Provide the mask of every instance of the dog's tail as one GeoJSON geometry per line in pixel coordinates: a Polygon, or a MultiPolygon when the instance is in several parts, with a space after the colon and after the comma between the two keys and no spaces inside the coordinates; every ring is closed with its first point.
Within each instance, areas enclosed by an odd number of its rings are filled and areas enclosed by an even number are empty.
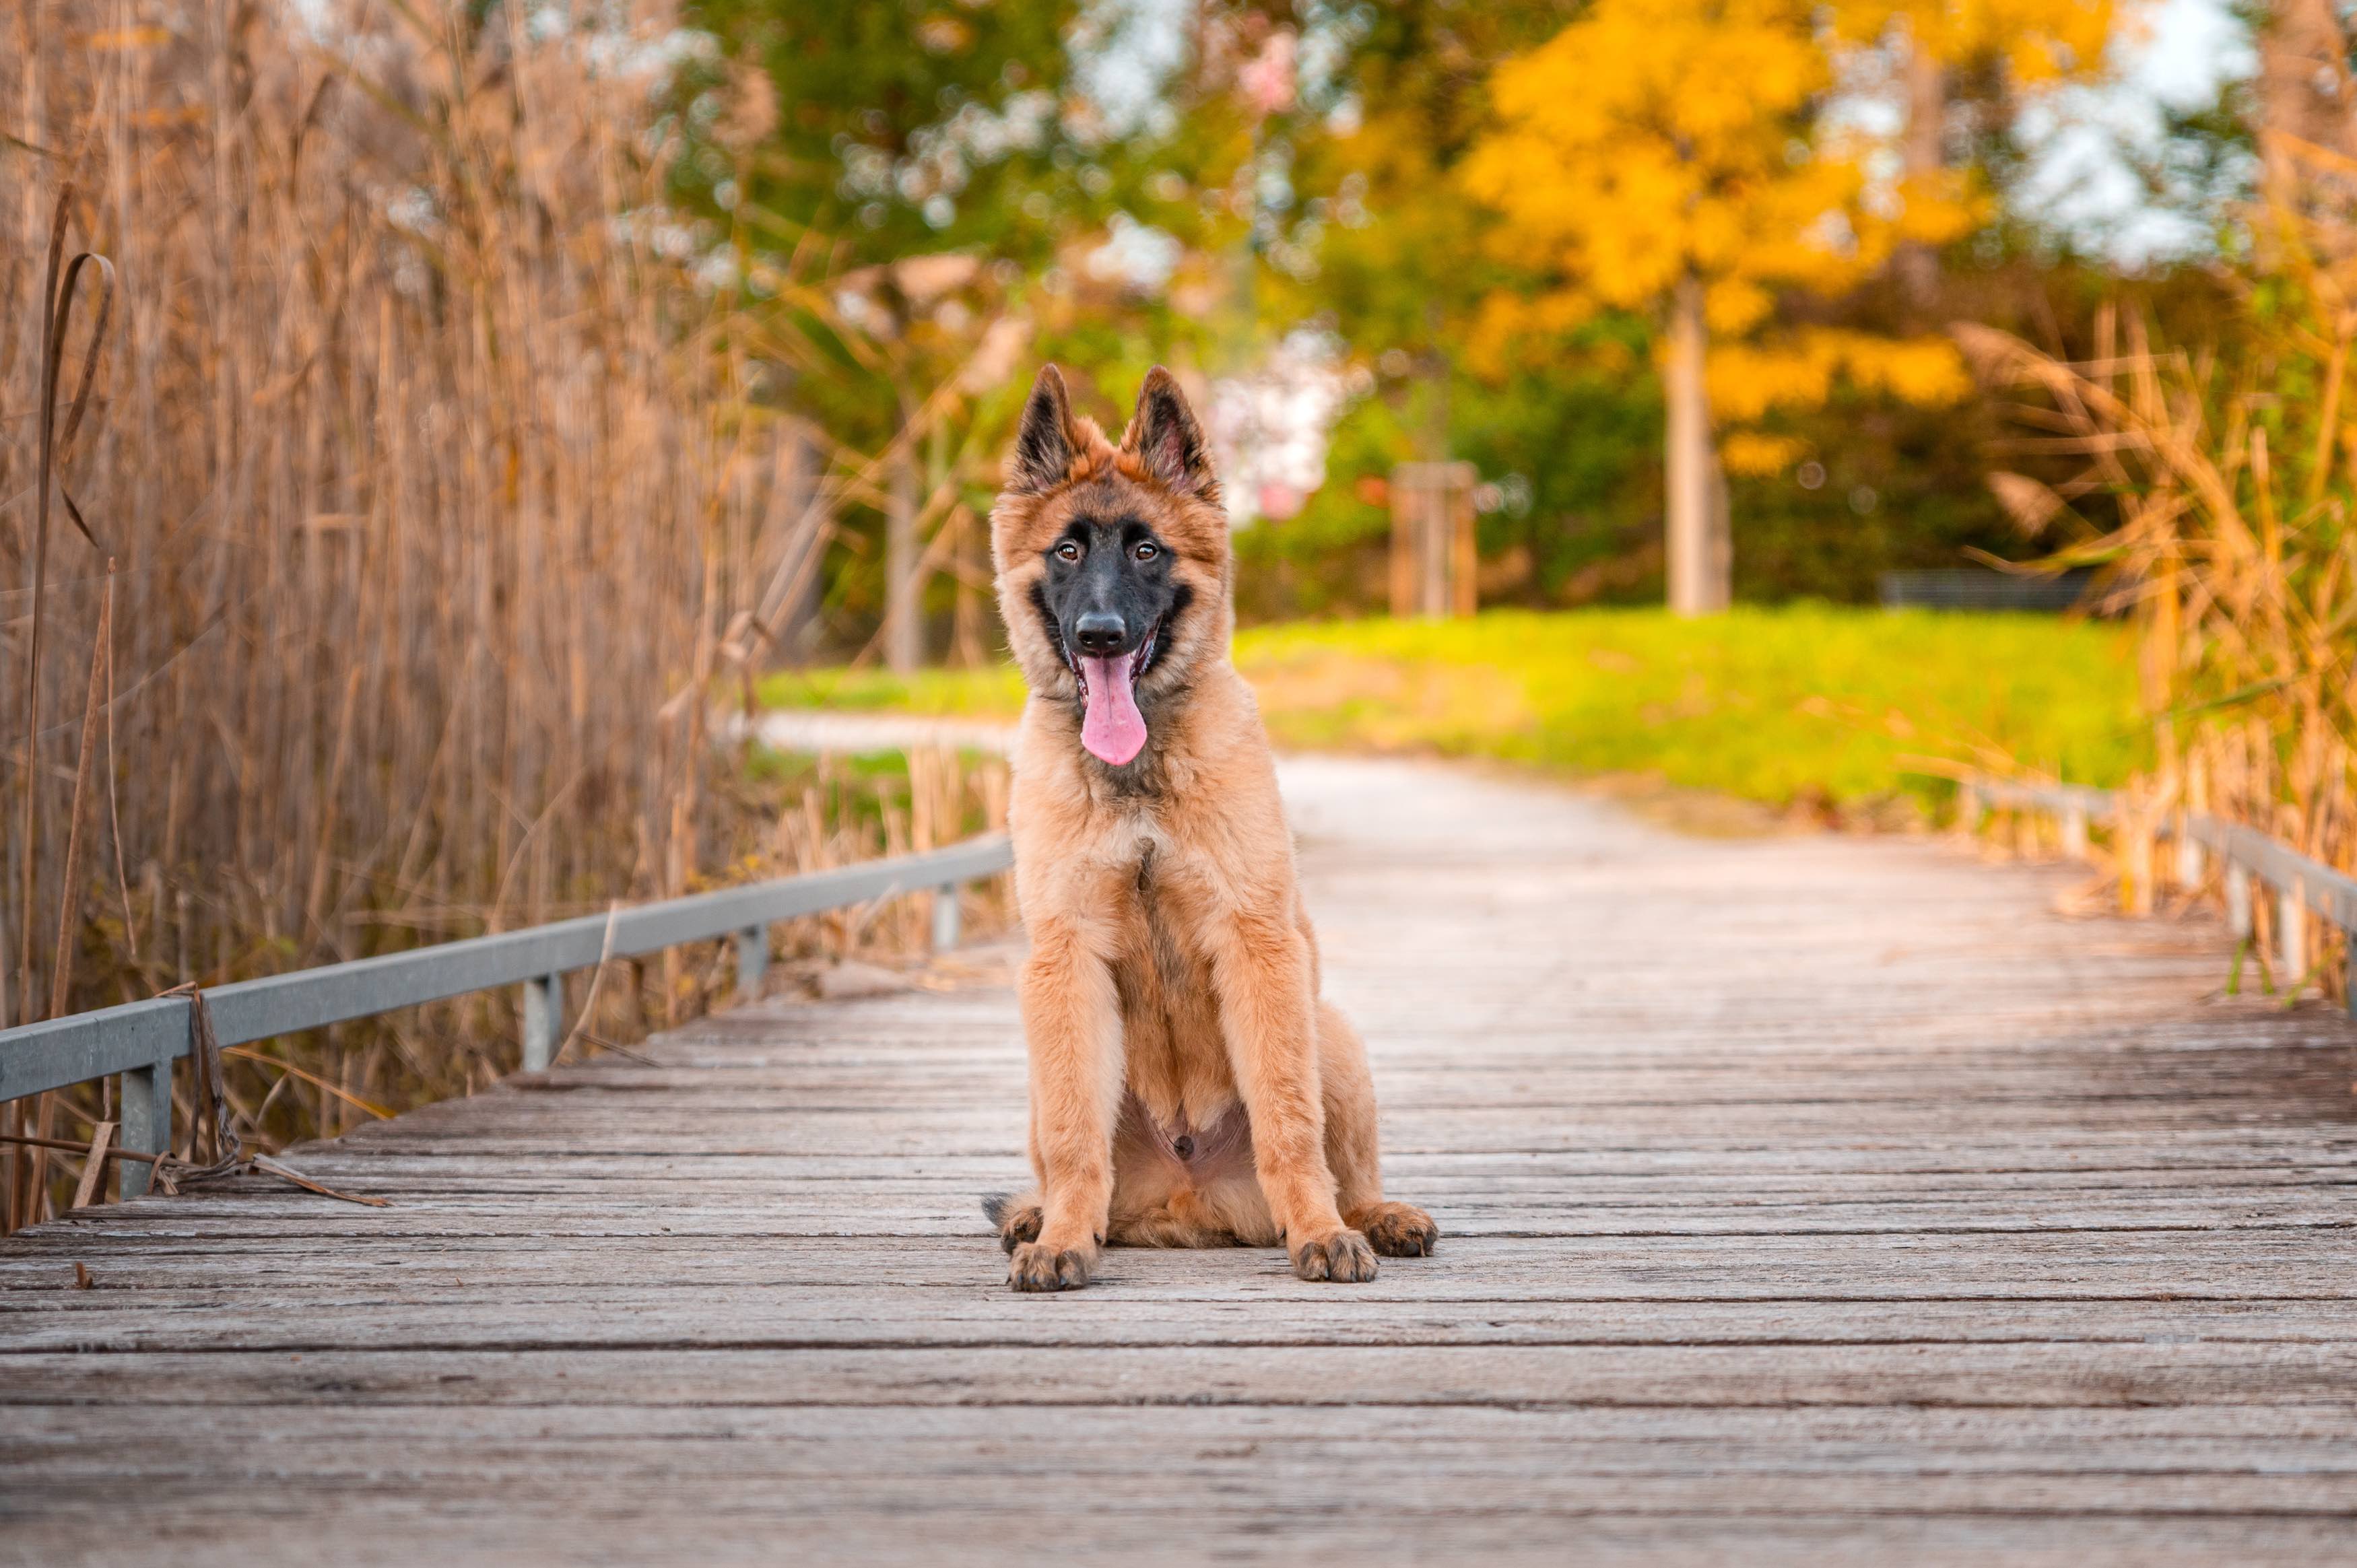
{"type": "Polygon", "coordinates": [[[1019,1244],[1037,1240],[1043,1221],[1036,1191],[1018,1195],[1001,1193],[985,1196],[982,1202],[983,1210],[999,1235],[1003,1247],[1011,1253],[1019,1244]]]}

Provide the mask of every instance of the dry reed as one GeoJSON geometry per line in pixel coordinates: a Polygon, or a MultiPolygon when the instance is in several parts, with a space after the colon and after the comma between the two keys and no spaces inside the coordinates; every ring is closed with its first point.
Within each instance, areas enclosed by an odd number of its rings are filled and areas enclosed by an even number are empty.
{"type": "MultiPolygon", "coordinates": [[[[2070,363],[1992,329],[1959,328],[1988,378],[2031,392],[2018,417],[2040,434],[2022,446],[2076,469],[2052,486],[2021,475],[1997,475],[1995,489],[2027,532],[2077,526],[2056,563],[2100,564],[2137,604],[2144,629],[2143,685],[2155,729],[2156,771],[2136,784],[2132,808],[2147,830],[2172,809],[2208,811],[2254,825],[2341,870],[2357,869],[2357,415],[2346,390],[2357,324],[2357,140],[2349,23],[2318,0],[2285,0],[2263,38],[2261,84],[2262,199],[2250,217],[2255,253],[2243,278],[2245,307],[2213,343],[2193,349],[2159,343],[2139,317],[2103,313],[2090,360],[2070,363]]],[[[2294,993],[2308,982],[2338,995],[2344,980],[2336,944],[2310,943],[2308,974],[2273,977],[2294,993]]],[[[2124,880],[2128,903],[2149,906],[2151,874],[2124,880]]]]}
{"type": "MultiPolygon", "coordinates": [[[[518,7],[355,6],[313,31],[307,8],[211,0],[79,0],[18,10],[0,85],[0,547],[15,586],[4,640],[14,713],[4,951],[10,1021],[554,918],[734,877],[956,837],[1004,797],[987,772],[920,762],[914,786],[831,776],[785,811],[707,732],[708,714],[761,647],[758,619],[808,578],[823,485],[806,431],[743,393],[729,309],[694,276],[694,249],[662,206],[677,130],[660,70],[680,36],[656,6],[552,33],[518,7]],[[102,337],[86,297],[53,360],[99,356],[95,387],[55,477],[91,534],[36,529],[51,400],[44,395],[45,248],[60,212],[74,250],[105,254],[120,285],[102,337]]],[[[243,1129],[267,1145],[486,1081],[504,1065],[505,999],[478,998],[243,1054],[228,1087],[243,1129]]],[[[75,1166],[24,1145],[0,1155],[0,1230],[41,1217],[75,1166]]],[[[627,1032],[630,1013],[676,1017],[712,989],[712,966],[677,954],[593,1026],[627,1032]]],[[[107,1119],[98,1088],[0,1111],[8,1133],[107,1119]]]]}

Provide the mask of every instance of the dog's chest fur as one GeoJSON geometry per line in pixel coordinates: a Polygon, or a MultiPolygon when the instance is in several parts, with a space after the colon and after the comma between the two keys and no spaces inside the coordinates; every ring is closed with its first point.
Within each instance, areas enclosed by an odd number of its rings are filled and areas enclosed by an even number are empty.
{"type": "Polygon", "coordinates": [[[1113,970],[1121,1006],[1128,1090],[1165,1131],[1213,1128],[1240,1106],[1222,1027],[1211,966],[1189,938],[1185,879],[1171,875],[1170,851],[1146,833],[1137,845],[1135,875],[1126,883],[1113,970]]]}

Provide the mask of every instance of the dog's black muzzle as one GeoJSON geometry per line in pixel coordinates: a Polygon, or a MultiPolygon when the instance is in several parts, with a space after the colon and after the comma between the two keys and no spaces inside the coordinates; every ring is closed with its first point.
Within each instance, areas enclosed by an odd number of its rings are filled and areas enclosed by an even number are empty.
{"type": "Polygon", "coordinates": [[[1073,625],[1071,642],[1083,656],[1107,658],[1130,650],[1132,639],[1126,618],[1118,612],[1092,609],[1079,615],[1073,625]]]}

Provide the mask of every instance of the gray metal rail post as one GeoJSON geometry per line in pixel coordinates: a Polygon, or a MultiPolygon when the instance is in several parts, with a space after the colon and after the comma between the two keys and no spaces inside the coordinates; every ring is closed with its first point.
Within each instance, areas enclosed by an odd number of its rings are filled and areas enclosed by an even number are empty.
{"type": "Polygon", "coordinates": [[[2062,816],[2062,852],[2067,858],[2077,861],[2086,860],[2089,856],[2089,814],[2084,805],[2074,797],[2065,808],[2062,816]]]}
{"type": "Polygon", "coordinates": [[[765,924],[745,928],[737,933],[737,996],[739,1001],[758,1000],[761,994],[769,956],[769,927],[765,924]]]}
{"type": "Polygon", "coordinates": [[[2177,882],[2180,889],[2189,891],[2200,888],[2206,875],[2205,857],[2202,844],[2190,829],[2189,813],[2179,811],[2174,814],[2172,831],[2175,851],[2177,882]]]}
{"type": "Polygon", "coordinates": [[[2307,970],[2306,907],[2304,888],[2296,879],[2280,887],[2277,909],[2276,950],[2282,983],[2297,988],[2307,970]]]}
{"type": "Polygon", "coordinates": [[[522,1070],[546,1071],[553,1064],[563,1037],[564,989],[562,973],[552,973],[522,983],[522,1070]]]}
{"type": "MultiPolygon", "coordinates": [[[[171,1118],[172,1058],[166,1057],[143,1069],[127,1069],[118,1076],[120,1147],[128,1152],[161,1155],[169,1148],[171,1118]]],[[[150,1188],[156,1165],[152,1161],[116,1160],[119,1197],[125,1199],[145,1195],[150,1188]]]]}
{"type": "Polygon", "coordinates": [[[960,887],[956,882],[941,885],[935,891],[931,912],[931,948],[936,952],[946,952],[957,947],[961,935],[960,887]]]}

